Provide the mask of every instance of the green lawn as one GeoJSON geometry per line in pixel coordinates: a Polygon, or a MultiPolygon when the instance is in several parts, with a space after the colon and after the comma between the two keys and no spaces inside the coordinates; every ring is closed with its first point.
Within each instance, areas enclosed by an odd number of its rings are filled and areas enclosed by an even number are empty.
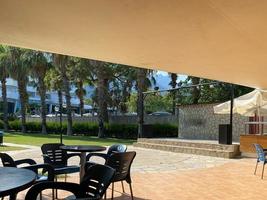
{"type": "Polygon", "coordinates": [[[26,149],[21,147],[8,146],[4,145],[0,145],[0,152],[5,151],[21,150],[26,149]]]}
{"type": "MultiPolygon", "coordinates": [[[[59,135],[55,135],[31,134],[24,134],[16,132],[12,133],[5,133],[4,138],[4,142],[10,143],[21,144],[40,146],[45,143],[56,143],[60,142],[60,137],[59,135]]],[[[96,137],[86,136],[63,136],[63,143],[66,145],[100,145],[109,146],[116,143],[120,143],[128,145],[131,145],[136,140],[128,140],[122,139],[108,138],[100,139],[96,137]]]]}

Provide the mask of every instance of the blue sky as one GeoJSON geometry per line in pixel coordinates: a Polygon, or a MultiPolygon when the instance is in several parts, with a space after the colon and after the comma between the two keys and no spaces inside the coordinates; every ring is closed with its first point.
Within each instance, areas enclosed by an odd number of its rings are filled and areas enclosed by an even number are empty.
{"type": "MultiPolygon", "coordinates": [[[[179,74],[178,77],[178,81],[182,81],[180,80],[184,81],[187,77],[187,75],[185,75],[179,74]]],[[[159,75],[168,76],[168,72],[162,71],[157,71],[158,76],[159,75]]]]}

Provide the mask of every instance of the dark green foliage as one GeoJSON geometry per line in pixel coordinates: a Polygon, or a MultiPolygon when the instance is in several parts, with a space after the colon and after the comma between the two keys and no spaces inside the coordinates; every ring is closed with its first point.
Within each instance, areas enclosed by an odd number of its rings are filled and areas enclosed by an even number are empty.
{"type": "Polygon", "coordinates": [[[11,130],[20,131],[21,129],[21,122],[18,120],[14,120],[16,121],[10,121],[9,124],[9,129],[11,130]]]}
{"type": "Polygon", "coordinates": [[[4,124],[2,120],[0,120],[0,129],[3,129],[4,128],[4,124]]]}
{"type": "Polygon", "coordinates": [[[80,122],[78,123],[74,123],[73,126],[73,133],[76,134],[81,134],[91,136],[97,136],[98,134],[98,125],[96,123],[80,122]]]}
{"type": "MultiPolygon", "coordinates": [[[[8,117],[8,121],[13,121],[19,119],[13,114],[9,114],[8,117]]],[[[4,116],[4,115],[1,111],[0,113],[0,120],[3,120],[4,116]]],[[[0,104],[1,104],[1,103],[0,102],[0,104]]]]}
{"type": "Polygon", "coordinates": [[[178,127],[176,125],[168,124],[154,124],[152,127],[153,136],[156,137],[178,137],[178,127]]]}
{"type": "MultiPolygon", "coordinates": [[[[137,139],[138,126],[134,124],[106,124],[105,127],[106,131],[105,132],[105,137],[119,138],[128,139],[137,139]]],[[[98,135],[98,124],[94,123],[82,122],[77,122],[73,124],[73,134],[77,135],[96,136],[98,135]]],[[[178,130],[177,126],[169,124],[153,124],[152,127],[154,137],[177,137],[178,130]]],[[[67,133],[67,123],[63,123],[61,128],[59,123],[55,122],[47,122],[47,132],[50,134],[58,134],[62,131],[63,135],[67,133]]],[[[27,132],[37,133],[41,133],[41,122],[26,122],[27,132]]],[[[10,130],[17,131],[21,131],[21,122],[18,120],[9,122],[9,126],[10,130]]],[[[0,119],[0,128],[3,128],[3,123],[0,119]]]]}
{"type": "Polygon", "coordinates": [[[105,137],[112,137],[128,139],[133,139],[137,138],[138,128],[138,126],[137,125],[129,124],[107,124],[106,126],[105,124],[106,131],[105,135],[107,136],[105,137]]]}

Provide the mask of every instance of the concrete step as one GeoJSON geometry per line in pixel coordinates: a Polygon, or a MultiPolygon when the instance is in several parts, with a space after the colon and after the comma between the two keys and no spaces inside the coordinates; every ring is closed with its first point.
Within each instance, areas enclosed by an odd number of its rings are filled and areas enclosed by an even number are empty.
{"type": "Polygon", "coordinates": [[[155,139],[145,138],[142,138],[138,139],[138,144],[139,142],[143,143],[156,144],[167,145],[185,147],[190,147],[208,149],[212,149],[226,151],[236,151],[238,148],[239,150],[239,145],[235,144],[229,145],[218,144],[206,142],[201,142],[195,141],[197,142],[191,141],[183,140],[167,139],[155,139]]]}
{"type": "Polygon", "coordinates": [[[232,158],[236,157],[240,155],[239,149],[236,151],[223,150],[210,148],[202,148],[204,147],[199,148],[195,146],[184,146],[172,145],[153,143],[149,142],[149,143],[137,141],[139,142],[133,144],[135,145],[133,146],[138,147],[152,149],[160,150],[164,151],[168,151],[177,153],[181,153],[192,154],[208,156],[226,158],[232,158]]]}

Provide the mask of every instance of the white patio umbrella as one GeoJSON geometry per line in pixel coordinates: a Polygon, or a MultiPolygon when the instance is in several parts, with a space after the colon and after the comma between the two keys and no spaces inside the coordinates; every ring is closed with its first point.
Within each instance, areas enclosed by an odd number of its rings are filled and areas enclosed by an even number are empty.
{"type": "MultiPolygon", "coordinates": [[[[267,114],[267,90],[255,89],[255,90],[249,93],[234,99],[233,112],[233,113],[237,113],[246,116],[254,116],[255,113],[259,116],[267,114]]],[[[227,101],[227,102],[214,106],[214,113],[219,114],[229,114],[230,112],[230,101],[227,101]]]]}

